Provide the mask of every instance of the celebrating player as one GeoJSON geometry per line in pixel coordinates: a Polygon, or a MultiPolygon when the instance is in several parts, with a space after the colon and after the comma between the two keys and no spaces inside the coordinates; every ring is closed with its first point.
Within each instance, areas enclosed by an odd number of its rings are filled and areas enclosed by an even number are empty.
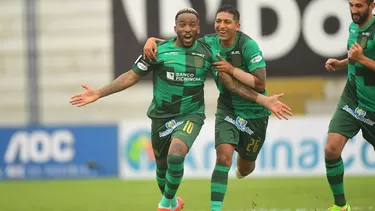
{"type": "Polygon", "coordinates": [[[344,174],[344,164],[341,155],[343,149],[349,138],[352,138],[361,130],[365,139],[375,147],[375,60],[375,48],[374,44],[375,26],[375,18],[372,13],[375,6],[372,0],[350,0],[349,5],[353,23],[349,26],[348,53],[348,58],[343,60],[332,59],[328,59],[325,66],[328,71],[336,71],[348,67],[347,82],[340,99],[336,110],[329,124],[328,137],[325,149],[325,159],[327,179],[334,197],[334,205],[329,209],[332,211],[350,211],[351,209],[345,198],[343,178],[344,174]]]}
{"type": "MultiPolygon", "coordinates": [[[[218,77],[214,74],[214,78],[220,93],[218,101],[215,124],[215,142],[217,158],[211,181],[211,211],[220,211],[227,189],[228,177],[228,173],[232,164],[232,157],[235,149],[238,152],[236,176],[240,179],[245,177],[253,172],[255,168],[255,162],[265,140],[270,111],[265,107],[255,101],[251,101],[228,90],[226,86],[220,82],[218,77]]],[[[266,65],[261,51],[256,42],[247,35],[240,31],[240,14],[233,6],[227,5],[223,5],[217,10],[214,29],[217,33],[204,36],[201,40],[220,51],[220,57],[221,61],[217,62],[213,65],[219,73],[225,73],[230,75],[242,83],[255,90],[262,95],[266,95],[266,65]]],[[[158,38],[150,38],[147,42],[144,48],[145,57],[155,60],[156,41],[163,41],[158,38]]],[[[279,119],[283,118],[288,119],[284,114],[291,115],[290,109],[286,110],[280,114],[270,109],[279,119]]]]}
{"type": "MultiPolygon", "coordinates": [[[[144,60],[141,55],[136,61],[131,70],[121,75],[110,84],[98,90],[94,90],[88,86],[82,85],[86,91],[71,98],[71,104],[80,107],[93,102],[101,98],[126,89],[134,85],[144,76],[152,71],[154,84],[153,99],[146,115],[152,120],[151,131],[151,140],[157,167],[156,172],[156,179],[163,196],[158,205],[158,211],[180,211],[185,203],[180,198],[176,198],[176,194],[182,179],[184,171],[184,161],[185,157],[200,131],[205,118],[204,92],[203,88],[207,72],[211,70],[212,63],[218,61],[217,52],[205,43],[196,40],[199,32],[199,15],[193,8],[181,9],[176,15],[174,27],[177,37],[161,43],[157,46],[158,52],[156,61],[144,60]]],[[[220,73],[220,80],[226,85],[228,89],[235,92],[244,97],[260,102],[282,114],[288,107],[278,101],[279,95],[266,97],[248,88],[225,73],[220,73]]]]}

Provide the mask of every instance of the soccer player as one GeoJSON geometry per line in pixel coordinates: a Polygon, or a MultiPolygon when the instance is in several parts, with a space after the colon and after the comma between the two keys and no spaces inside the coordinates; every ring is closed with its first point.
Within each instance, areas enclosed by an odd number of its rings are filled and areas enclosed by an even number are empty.
{"type": "Polygon", "coordinates": [[[353,138],[361,129],[364,138],[375,147],[375,60],[375,48],[374,44],[375,36],[375,18],[372,13],[375,6],[372,0],[350,0],[349,5],[351,16],[353,21],[349,28],[349,38],[347,43],[348,53],[348,58],[341,60],[329,58],[324,66],[329,71],[336,71],[348,67],[347,82],[329,125],[327,142],[325,148],[325,159],[327,179],[334,197],[334,205],[329,209],[332,211],[350,211],[351,209],[345,198],[343,178],[344,176],[344,164],[341,155],[343,149],[349,138],[353,138]]]}
{"type": "MultiPolygon", "coordinates": [[[[86,105],[106,96],[126,89],[137,83],[141,77],[152,71],[154,84],[153,99],[146,115],[152,120],[151,131],[151,140],[157,166],[156,173],[157,182],[162,193],[162,197],[158,206],[158,211],[180,211],[185,203],[179,198],[175,197],[184,173],[184,161],[185,157],[200,131],[205,119],[204,93],[203,89],[207,72],[211,70],[212,63],[219,60],[216,55],[217,51],[201,41],[196,41],[199,30],[199,15],[193,8],[181,9],[176,15],[174,27],[177,37],[161,43],[157,46],[158,52],[156,61],[144,60],[141,55],[136,61],[131,70],[121,75],[110,84],[102,88],[95,90],[88,86],[82,85],[86,92],[72,96],[70,102],[79,107],[86,105]]],[[[224,73],[221,78],[222,82],[227,85],[228,89],[246,97],[265,104],[281,115],[289,108],[277,100],[281,95],[266,97],[248,88],[224,73]]]]}
{"type": "MultiPolygon", "coordinates": [[[[215,81],[220,92],[215,120],[215,142],[217,158],[211,180],[211,211],[220,211],[227,189],[228,177],[228,173],[232,164],[232,157],[235,149],[238,153],[236,174],[237,178],[241,179],[252,173],[255,168],[255,162],[265,140],[270,111],[260,104],[242,97],[230,91],[220,82],[218,76],[213,74],[215,81]]],[[[252,88],[263,95],[266,95],[266,65],[261,50],[255,41],[247,35],[240,31],[240,14],[233,6],[227,5],[223,5],[217,10],[214,28],[217,33],[204,36],[201,40],[220,51],[220,62],[215,62],[213,65],[219,73],[225,73],[230,75],[242,83],[252,88]]],[[[144,48],[145,57],[155,60],[156,41],[163,41],[158,38],[150,38],[144,48]]],[[[281,116],[275,113],[278,118],[281,116]]],[[[283,118],[288,119],[284,115],[283,118]]]]}

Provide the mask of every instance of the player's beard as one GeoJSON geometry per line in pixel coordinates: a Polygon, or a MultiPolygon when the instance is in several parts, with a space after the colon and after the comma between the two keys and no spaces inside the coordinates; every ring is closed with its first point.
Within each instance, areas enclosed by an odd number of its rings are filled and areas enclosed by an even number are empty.
{"type": "Polygon", "coordinates": [[[364,13],[363,14],[359,13],[355,13],[353,14],[352,12],[351,16],[354,23],[359,25],[364,23],[367,19],[370,14],[370,11],[369,10],[364,13]],[[359,18],[356,18],[357,17],[359,18]]]}

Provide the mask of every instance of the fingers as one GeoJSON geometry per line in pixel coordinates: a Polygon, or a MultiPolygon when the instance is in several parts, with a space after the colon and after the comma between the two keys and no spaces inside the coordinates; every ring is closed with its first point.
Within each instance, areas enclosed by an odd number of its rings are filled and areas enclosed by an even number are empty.
{"type": "Polygon", "coordinates": [[[284,110],[290,112],[291,114],[292,109],[288,106],[285,104],[280,102],[281,106],[282,104],[282,108],[283,112],[284,110]]]}
{"type": "Polygon", "coordinates": [[[145,58],[143,59],[156,60],[156,53],[154,49],[150,48],[145,48],[144,51],[144,56],[145,58]]]}
{"type": "Polygon", "coordinates": [[[148,49],[144,50],[144,59],[155,60],[156,60],[156,53],[154,53],[152,49],[148,49]]]}
{"type": "Polygon", "coordinates": [[[222,62],[216,62],[211,65],[218,71],[223,71],[225,68],[225,64],[222,62]]]}
{"type": "Polygon", "coordinates": [[[146,43],[146,44],[143,50],[143,59],[156,60],[157,48],[156,42],[155,44],[154,42],[151,46],[146,43]]]}
{"type": "Polygon", "coordinates": [[[279,114],[283,119],[288,120],[288,117],[283,114],[285,113],[280,112],[279,114]]]}
{"type": "Polygon", "coordinates": [[[150,54],[150,58],[148,59],[152,60],[156,60],[156,55],[158,51],[157,48],[156,44],[152,50],[151,50],[150,54]]]}
{"type": "Polygon", "coordinates": [[[277,99],[281,98],[284,94],[285,93],[281,93],[276,95],[277,99]]]}
{"type": "Polygon", "coordinates": [[[79,104],[78,103],[77,107],[81,107],[86,105],[88,103],[84,102],[83,102],[79,104]]]}
{"type": "Polygon", "coordinates": [[[360,45],[356,42],[355,41],[354,46],[358,49],[362,48],[362,46],[360,45]]]}
{"type": "MultiPolygon", "coordinates": [[[[273,109],[272,114],[273,112],[275,116],[280,120],[284,119],[287,120],[288,120],[288,116],[292,116],[293,115],[292,113],[292,109],[288,106],[280,102],[278,102],[279,106],[278,104],[277,108],[273,109]]],[[[278,95],[284,95],[282,94],[284,93],[280,94],[278,95]]]]}
{"type": "Polygon", "coordinates": [[[83,84],[81,84],[82,87],[87,90],[90,89],[87,85],[83,84]]]}
{"type": "Polygon", "coordinates": [[[288,106],[284,105],[282,111],[282,112],[288,114],[286,115],[292,116],[293,115],[291,110],[288,106]]]}
{"type": "Polygon", "coordinates": [[[74,105],[78,107],[81,107],[87,104],[82,97],[78,97],[74,98],[72,96],[72,99],[70,101],[71,105],[74,105]]]}
{"type": "Polygon", "coordinates": [[[71,100],[79,99],[77,98],[82,98],[82,94],[77,94],[73,96],[72,95],[71,100]]]}
{"type": "Polygon", "coordinates": [[[356,41],[351,47],[350,51],[348,52],[352,52],[353,54],[353,52],[360,51],[362,48],[361,44],[360,46],[356,41]]]}
{"type": "Polygon", "coordinates": [[[327,71],[334,71],[334,69],[332,65],[328,64],[326,64],[325,67],[327,71]]]}
{"type": "Polygon", "coordinates": [[[70,102],[75,102],[83,99],[83,98],[82,94],[77,94],[75,95],[70,98],[70,102]]]}
{"type": "Polygon", "coordinates": [[[212,65],[217,66],[226,64],[223,62],[225,61],[218,61],[220,62],[216,62],[212,63],[212,65]]]}
{"type": "Polygon", "coordinates": [[[281,111],[277,112],[273,112],[276,117],[280,120],[284,119],[287,120],[288,120],[288,117],[281,111]]]}
{"type": "Polygon", "coordinates": [[[328,59],[325,64],[326,65],[330,65],[334,62],[330,59],[328,59]]]}
{"type": "Polygon", "coordinates": [[[72,97],[70,101],[70,102],[72,105],[76,105],[82,103],[83,101],[82,97],[78,96],[79,97],[72,97]]]}
{"type": "Polygon", "coordinates": [[[82,95],[83,94],[77,94],[73,96],[72,96],[69,102],[70,102],[71,105],[76,105],[77,107],[81,107],[87,104],[87,101],[86,103],[82,95]]]}
{"type": "Polygon", "coordinates": [[[274,112],[274,114],[279,120],[283,120],[282,119],[278,112],[274,112]]]}
{"type": "Polygon", "coordinates": [[[221,60],[219,61],[224,61],[226,60],[222,58],[218,52],[217,57],[221,60]]]}

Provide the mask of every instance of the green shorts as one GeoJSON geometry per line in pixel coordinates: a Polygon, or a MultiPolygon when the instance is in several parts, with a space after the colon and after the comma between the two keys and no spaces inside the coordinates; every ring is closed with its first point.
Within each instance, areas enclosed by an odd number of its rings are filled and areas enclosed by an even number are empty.
{"type": "Polygon", "coordinates": [[[357,135],[360,129],[362,132],[363,138],[367,140],[371,144],[375,147],[375,113],[366,111],[358,107],[355,102],[351,102],[345,98],[341,97],[340,102],[339,100],[338,106],[330,122],[328,132],[333,133],[337,133],[342,135],[348,138],[352,138],[357,135]]]}
{"type": "Polygon", "coordinates": [[[204,123],[205,116],[198,114],[188,114],[190,115],[179,116],[172,119],[153,119],[151,127],[151,138],[155,159],[162,159],[167,157],[172,138],[177,138],[184,142],[190,150],[204,123]]]}
{"type": "Polygon", "coordinates": [[[229,112],[218,108],[216,115],[215,128],[215,146],[222,144],[232,144],[236,146],[236,150],[241,158],[248,161],[255,161],[262,147],[265,140],[269,116],[255,119],[244,119],[229,112]]]}

